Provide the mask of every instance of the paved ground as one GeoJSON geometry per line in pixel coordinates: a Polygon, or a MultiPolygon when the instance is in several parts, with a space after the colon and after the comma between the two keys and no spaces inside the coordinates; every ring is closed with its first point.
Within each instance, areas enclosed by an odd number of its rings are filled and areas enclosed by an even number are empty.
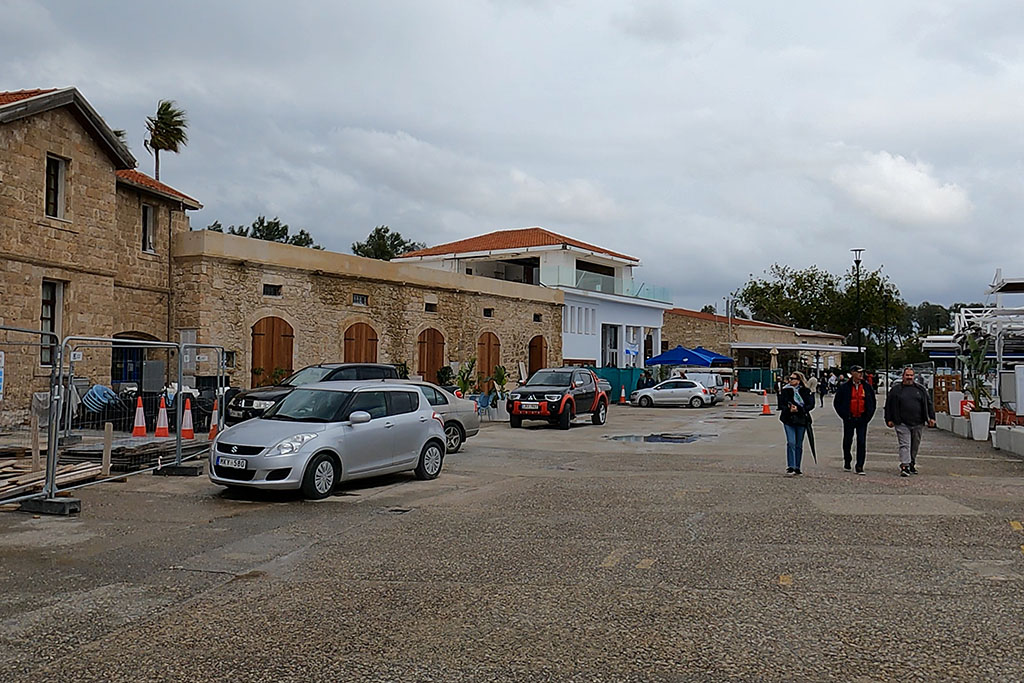
{"type": "Polygon", "coordinates": [[[998,451],[933,430],[927,431],[917,478],[896,477],[895,438],[878,423],[871,432],[866,478],[842,472],[837,420],[826,411],[818,418],[819,463],[807,462],[803,478],[785,478],[784,436],[779,422],[747,407],[697,410],[615,408],[605,428],[581,425],[568,431],[488,425],[433,483],[397,476],[346,486],[341,494],[316,504],[277,494],[227,495],[204,479],[176,480],[144,475],[82,490],[83,514],[75,519],[38,518],[15,512],[0,513],[0,680],[9,681],[605,680],[1024,680],[1024,531],[1024,464],[998,451]],[[608,436],[683,433],[703,436],[687,444],[612,441],[608,436]]]}

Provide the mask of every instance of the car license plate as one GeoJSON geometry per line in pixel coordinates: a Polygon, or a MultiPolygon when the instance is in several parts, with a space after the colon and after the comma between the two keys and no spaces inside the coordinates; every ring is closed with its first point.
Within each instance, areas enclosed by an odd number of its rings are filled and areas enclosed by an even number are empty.
{"type": "Polygon", "coordinates": [[[524,410],[539,410],[539,402],[521,402],[520,407],[524,410]]]}
{"type": "Polygon", "coordinates": [[[243,412],[239,410],[230,409],[229,408],[228,413],[230,417],[241,417],[243,416],[243,412]]]}
{"type": "Polygon", "coordinates": [[[218,456],[217,461],[217,465],[224,467],[242,469],[246,469],[247,465],[247,460],[236,458],[229,458],[218,456]]]}

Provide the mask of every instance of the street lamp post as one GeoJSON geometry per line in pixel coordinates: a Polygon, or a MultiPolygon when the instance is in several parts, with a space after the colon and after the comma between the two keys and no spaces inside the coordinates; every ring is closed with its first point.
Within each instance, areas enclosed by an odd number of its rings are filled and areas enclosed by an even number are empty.
{"type": "Polygon", "coordinates": [[[862,327],[861,318],[862,314],[861,299],[860,271],[861,265],[861,255],[864,250],[863,248],[855,248],[850,250],[854,255],[856,285],[857,331],[857,346],[861,349],[862,355],[862,366],[866,364],[866,349],[862,347],[862,327]]]}

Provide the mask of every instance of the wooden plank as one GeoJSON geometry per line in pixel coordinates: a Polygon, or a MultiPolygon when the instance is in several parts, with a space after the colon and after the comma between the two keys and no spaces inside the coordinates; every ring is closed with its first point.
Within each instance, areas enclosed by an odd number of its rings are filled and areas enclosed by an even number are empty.
{"type": "Polygon", "coordinates": [[[31,440],[31,468],[33,472],[41,470],[40,453],[39,420],[37,415],[33,409],[30,420],[31,440]]]}

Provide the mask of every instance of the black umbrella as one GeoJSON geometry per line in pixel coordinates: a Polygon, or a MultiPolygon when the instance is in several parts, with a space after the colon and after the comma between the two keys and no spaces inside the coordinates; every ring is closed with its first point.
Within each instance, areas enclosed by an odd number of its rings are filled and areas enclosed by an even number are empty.
{"type": "Polygon", "coordinates": [[[814,462],[817,463],[815,445],[813,429],[811,423],[809,422],[806,428],[806,432],[808,441],[814,462]]]}

